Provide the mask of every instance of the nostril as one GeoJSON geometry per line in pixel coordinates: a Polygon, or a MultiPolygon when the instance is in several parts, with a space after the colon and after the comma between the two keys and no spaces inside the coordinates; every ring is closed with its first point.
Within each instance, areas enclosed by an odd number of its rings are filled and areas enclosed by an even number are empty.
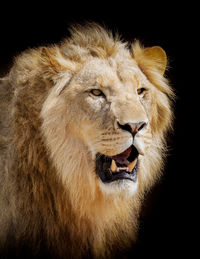
{"type": "Polygon", "coordinates": [[[123,125],[118,122],[117,123],[120,129],[121,128],[123,130],[125,130],[131,133],[132,133],[132,129],[128,123],[127,124],[123,124],[123,125]]]}
{"type": "Polygon", "coordinates": [[[139,131],[146,127],[147,125],[147,123],[146,122],[142,122],[141,125],[140,124],[137,131],[139,131]]]}
{"type": "Polygon", "coordinates": [[[138,134],[136,133],[146,127],[147,123],[146,122],[132,123],[121,124],[118,122],[117,121],[119,128],[120,128],[129,132],[132,134],[135,134],[133,135],[138,134]]]}

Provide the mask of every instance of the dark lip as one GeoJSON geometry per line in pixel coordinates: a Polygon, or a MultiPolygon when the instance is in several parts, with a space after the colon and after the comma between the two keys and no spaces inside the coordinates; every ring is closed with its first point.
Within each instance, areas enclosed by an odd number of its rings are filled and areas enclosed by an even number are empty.
{"type": "Polygon", "coordinates": [[[103,183],[110,183],[117,180],[129,180],[135,182],[137,181],[138,169],[138,156],[139,154],[134,146],[132,148],[132,152],[130,156],[133,160],[137,159],[136,165],[135,165],[134,169],[130,173],[124,170],[120,170],[122,171],[112,173],[111,168],[110,170],[112,159],[113,158],[99,153],[96,156],[96,172],[99,177],[103,183]],[[133,155],[134,153],[136,153],[134,158],[133,155]]]}

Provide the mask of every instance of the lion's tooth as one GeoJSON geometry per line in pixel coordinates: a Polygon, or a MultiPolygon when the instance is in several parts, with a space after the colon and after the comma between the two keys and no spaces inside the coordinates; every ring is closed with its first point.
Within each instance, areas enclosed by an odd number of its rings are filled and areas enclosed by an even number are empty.
{"type": "Polygon", "coordinates": [[[111,168],[111,169],[113,172],[117,171],[117,166],[115,162],[116,161],[112,159],[111,168]]]}
{"type": "Polygon", "coordinates": [[[133,162],[128,165],[129,170],[131,173],[136,164],[137,160],[136,158],[133,162]]]}

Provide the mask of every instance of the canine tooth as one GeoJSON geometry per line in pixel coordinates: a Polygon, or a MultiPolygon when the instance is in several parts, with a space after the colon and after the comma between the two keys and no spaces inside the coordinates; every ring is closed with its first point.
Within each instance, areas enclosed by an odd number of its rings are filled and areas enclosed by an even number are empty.
{"type": "Polygon", "coordinates": [[[112,159],[111,168],[111,169],[113,172],[117,171],[117,167],[115,162],[116,161],[112,159]]]}
{"type": "Polygon", "coordinates": [[[132,163],[129,164],[128,168],[131,173],[136,164],[137,160],[136,158],[132,163]]]}

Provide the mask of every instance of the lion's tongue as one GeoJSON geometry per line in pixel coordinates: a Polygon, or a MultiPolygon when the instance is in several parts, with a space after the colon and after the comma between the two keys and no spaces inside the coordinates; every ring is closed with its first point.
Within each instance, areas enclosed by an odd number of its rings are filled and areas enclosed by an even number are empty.
{"type": "Polygon", "coordinates": [[[129,157],[132,150],[132,147],[129,147],[128,149],[121,153],[117,155],[112,157],[112,159],[113,159],[120,164],[124,164],[128,165],[129,162],[128,162],[127,158],[129,157]]]}

